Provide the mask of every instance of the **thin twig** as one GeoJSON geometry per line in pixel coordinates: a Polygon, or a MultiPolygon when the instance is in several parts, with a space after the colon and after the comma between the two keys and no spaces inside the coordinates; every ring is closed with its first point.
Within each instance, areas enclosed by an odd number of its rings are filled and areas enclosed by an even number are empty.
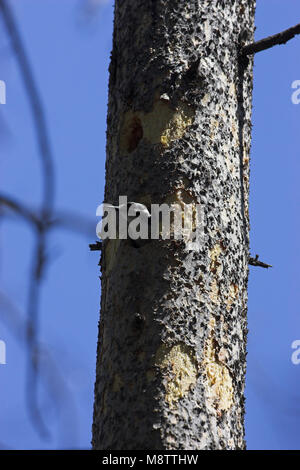
{"type": "Polygon", "coordinates": [[[28,351],[28,368],[26,388],[26,397],[31,420],[42,436],[48,438],[50,434],[44,423],[38,408],[37,385],[37,381],[40,371],[39,364],[40,360],[39,349],[37,342],[38,332],[38,310],[40,289],[39,288],[46,262],[46,236],[47,230],[58,228],[66,228],[87,235],[91,235],[92,221],[75,215],[66,211],[59,213],[52,221],[48,221],[48,227],[43,220],[43,214],[39,217],[36,213],[17,200],[3,193],[0,193],[0,206],[3,206],[14,213],[19,217],[27,222],[35,229],[36,237],[35,252],[32,262],[32,273],[30,281],[28,300],[28,311],[31,314],[28,316],[25,336],[27,341],[28,351]]]}
{"type": "Polygon", "coordinates": [[[3,206],[11,211],[15,213],[23,219],[37,228],[40,226],[41,222],[39,218],[29,209],[23,204],[14,198],[6,194],[0,192],[0,205],[3,206]]]}
{"type": "Polygon", "coordinates": [[[300,34],[300,23],[292,27],[279,33],[260,40],[256,42],[250,44],[243,47],[241,51],[241,55],[244,56],[254,54],[261,51],[266,50],[274,46],[287,43],[291,39],[300,34]]]}
{"type": "Polygon", "coordinates": [[[42,368],[40,364],[38,336],[39,332],[39,303],[41,283],[47,263],[46,252],[47,236],[50,231],[57,228],[66,228],[90,235],[92,226],[94,226],[91,221],[77,215],[66,212],[54,214],[55,177],[54,172],[54,162],[43,106],[32,71],[12,10],[6,0],[0,0],[0,10],[18,63],[29,100],[36,133],[42,167],[43,181],[43,193],[41,209],[34,212],[19,201],[7,195],[0,193],[0,205],[4,207],[26,221],[34,228],[36,238],[34,248],[29,286],[25,339],[27,344],[27,359],[26,394],[30,418],[38,431],[44,436],[49,436],[49,432],[44,422],[39,408],[37,395],[38,387],[37,381],[42,368]]]}
{"type": "Polygon", "coordinates": [[[39,329],[39,311],[40,289],[40,285],[46,260],[45,249],[46,242],[45,238],[46,234],[44,230],[37,232],[36,241],[32,262],[28,299],[28,306],[27,311],[29,312],[26,331],[28,350],[27,360],[28,372],[26,378],[27,382],[26,387],[26,395],[28,406],[32,421],[39,430],[40,434],[45,438],[50,438],[50,433],[41,415],[38,404],[38,388],[39,366],[39,356],[37,352],[37,341],[39,329]]]}
{"type": "Polygon", "coordinates": [[[87,217],[80,215],[74,213],[68,210],[57,210],[53,216],[53,220],[51,222],[49,229],[54,229],[58,228],[74,231],[78,233],[89,237],[95,233],[95,222],[92,217],[87,217]]]}
{"type": "Polygon", "coordinates": [[[44,182],[43,207],[46,213],[50,213],[53,209],[55,188],[54,179],[54,168],[53,157],[43,107],[28,58],[16,23],[11,9],[6,0],[0,0],[0,6],[5,26],[10,37],[14,52],[16,56],[21,72],[26,90],[28,95],[34,121],[41,159],[42,165],[44,182]]]}
{"type": "MultiPolygon", "coordinates": [[[[44,228],[45,222],[42,217],[42,216],[15,198],[5,193],[0,192],[0,205],[7,209],[9,212],[13,212],[17,216],[24,220],[39,231],[45,229],[43,230],[65,229],[86,236],[91,236],[94,230],[95,224],[92,218],[81,216],[68,210],[59,210],[54,213],[51,220],[47,220],[47,227],[44,228]]],[[[5,212],[0,215],[5,216],[5,212]]]]}
{"type": "MultiPolygon", "coordinates": [[[[27,319],[27,342],[28,346],[27,377],[27,392],[29,407],[29,412],[35,426],[42,436],[48,435],[49,433],[40,413],[36,398],[37,390],[38,356],[36,356],[36,347],[38,335],[38,311],[39,293],[42,276],[42,272],[45,267],[45,250],[46,238],[49,222],[52,217],[55,187],[54,182],[54,168],[53,159],[43,107],[34,78],[30,64],[12,11],[6,0],[0,0],[0,8],[6,29],[11,40],[12,46],[20,68],[22,77],[30,104],[36,132],[42,166],[43,182],[43,197],[42,199],[40,225],[34,225],[37,229],[36,234],[36,243],[32,265],[29,292],[27,319]]],[[[16,204],[13,208],[17,210],[16,204]]]]}

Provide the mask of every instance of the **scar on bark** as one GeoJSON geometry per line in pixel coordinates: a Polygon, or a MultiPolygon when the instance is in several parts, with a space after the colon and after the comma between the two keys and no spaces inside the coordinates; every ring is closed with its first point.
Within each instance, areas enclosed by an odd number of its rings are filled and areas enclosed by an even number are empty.
{"type": "Polygon", "coordinates": [[[169,105],[167,95],[163,94],[159,98],[155,98],[152,111],[146,113],[142,111],[137,111],[129,110],[124,114],[120,132],[120,150],[123,155],[129,154],[135,150],[142,139],[152,144],[161,144],[163,148],[168,148],[175,140],[183,138],[188,127],[192,125],[195,115],[195,110],[191,107],[182,102],[178,103],[175,109],[169,105]]]}
{"type": "MultiPolygon", "coordinates": [[[[164,376],[165,394],[165,399],[171,409],[176,409],[178,401],[187,395],[196,384],[198,376],[198,364],[196,359],[194,350],[190,347],[183,343],[179,343],[170,347],[164,344],[160,346],[156,354],[155,359],[156,366],[159,367],[164,376]]],[[[148,380],[153,378],[150,373],[148,380]]]]}
{"type": "Polygon", "coordinates": [[[210,407],[216,411],[218,416],[222,416],[222,412],[228,411],[234,403],[234,389],[231,374],[226,364],[227,355],[226,351],[221,347],[220,351],[214,338],[214,333],[216,322],[214,318],[212,318],[209,323],[209,328],[210,332],[205,344],[203,359],[203,368],[205,373],[204,378],[205,378],[204,383],[205,389],[210,407]]]}

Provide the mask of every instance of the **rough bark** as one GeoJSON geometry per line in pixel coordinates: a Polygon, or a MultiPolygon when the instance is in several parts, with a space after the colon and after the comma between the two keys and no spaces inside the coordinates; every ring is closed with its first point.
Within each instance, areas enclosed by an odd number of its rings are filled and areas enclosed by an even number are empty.
{"type": "Polygon", "coordinates": [[[119,195],[127,195],[129,200],[146,204],[157,203],[201,204],[205,215],[205,238],[196,251],[187,251],[185,241],[154,240],[137,249],[126,240],[104,241],[101,260],[102,278],[102,294],[94,405],[93,444],[94,449],[134,450],[141,449],[244,449],[244,390],[246,359],[247,313],[247,290],[249,247],[248,198],[249,158],[251,134],[252,60],[239,61],[239,52],[242,46],[253,41],[255,0],[116,0],[113,47],[110,70],[105,201],[117,204],[119,195]]]}

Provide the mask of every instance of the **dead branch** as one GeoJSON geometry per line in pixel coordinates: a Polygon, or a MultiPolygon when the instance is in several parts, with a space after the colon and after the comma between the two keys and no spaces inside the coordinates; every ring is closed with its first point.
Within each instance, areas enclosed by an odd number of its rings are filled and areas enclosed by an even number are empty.
{"type": "Polygon", "coordinates": [[[250,257],[249,260],[249,265],[250,265],[258,267],[267,268],[273,267],[273,266],[263,262],[259,260],[259,255],[256,255],[255,258],[250,257]]]}
{"type": "Polygon", "coordinates": [[[241,55],[245,57],[246,56],[271,48],[277,45],[284,44],[286,43],[300,33],[300,23],[292,27],[277,34],[267,37],[256,42],[250,44],[243,47],[241,51],[241,55]]]}

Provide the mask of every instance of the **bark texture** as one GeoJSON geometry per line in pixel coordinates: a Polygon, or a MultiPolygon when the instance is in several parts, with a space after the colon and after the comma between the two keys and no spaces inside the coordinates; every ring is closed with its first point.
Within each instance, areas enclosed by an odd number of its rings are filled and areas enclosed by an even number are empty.
{"type": "Polygon", "coordinates": [[[247,290],[249,247],[248,198],[249,158],[251,134],[252,60],[239,61],[239,48],[253,41],[255,0],[116,0],[113,47],[110,70],[105,201],[118,205],[119,195],[128,195],[128,200],[146,204],[157,203],[201,204],[205,215],[205,238],[196,251],[188,251],[184,241],[154,240],[137,249],[126,240],[104,241],[101,260],[102,278],[102,294],[94,405],[93,444],[94,449],[132,450],[143,449],[244,449],[244,387],[246,362],[247,310],[247,290]]]}

